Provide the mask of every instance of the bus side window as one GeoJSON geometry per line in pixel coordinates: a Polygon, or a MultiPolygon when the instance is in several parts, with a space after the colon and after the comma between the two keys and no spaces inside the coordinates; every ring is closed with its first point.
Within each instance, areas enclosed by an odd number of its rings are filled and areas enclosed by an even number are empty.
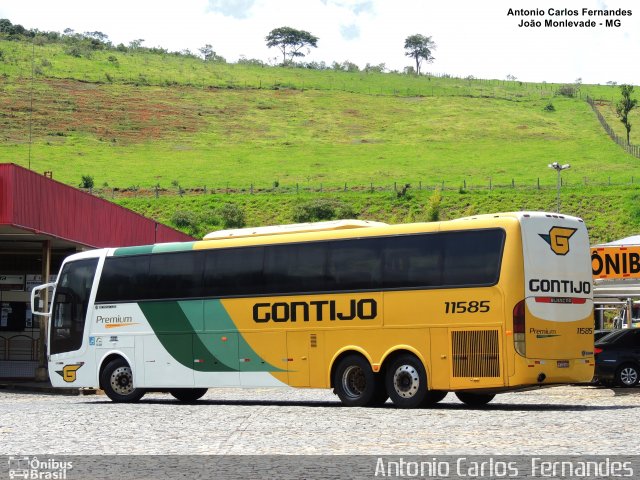
{"type": "Polygon", "coordinates": [[[438,235],[414,235],[387,239],[385,250],[384,283],[385,288],[438,287],[441,283],[441,273],[442,265],[441,244],[438,235]]]}
{"type": "Polygon", "coordinates": [[[186,252],[153,254],[150,258],[149,273],[150,292],[151,298],[161,299],[180,298],[191,298],[203,296],[202,281],[204,267],[202,252],[186,252]]]}
{"type": "Polygon", "coordinates": [[[267,249],[265,257],[265,291],[269,293],[289,293],[316,292],[330,290],[326,282],[326,243],[314,244],[303,244],[290,245],[276,245],[267,249]]]}
{"type": "Polygon", "coordinates": [[[264,247],[242,247],[238,248],[219,250],[210,250],[206,252],[204,263],[204,269],[203,284],[204,296],[210,297],[231,296],[246,296],[263,294],[265,289],[263,270],[264,258],[264,247]]]}
{"type": "Polygon", "coordinates": [[[106,257],[95,302],[112,302],[133,301],[153,298],[153,286],[149,284],[148,278],[149,268],[149,255],[142,255],[138,256],[106,257]]]}
{"type": "Polygon", "coordinates": [[[379,250],[382,244],[377,238],[369,240],[361,240],[357,242],[345,241],[336,241],[329,244],[329,252],[327,273],[330,280],[334,285],[336,290],[380,289],[382,285],[382,257],[379,250]]]}
{"type": "Polygon", "coordinates": [[[443,233],[444,249],[444,266],[443,270],[444,276],[443,283],[448,286],[492,285],[498,283],[504,238],[504,231],[496,229],[486,230],[462,232],[443,233]]]}

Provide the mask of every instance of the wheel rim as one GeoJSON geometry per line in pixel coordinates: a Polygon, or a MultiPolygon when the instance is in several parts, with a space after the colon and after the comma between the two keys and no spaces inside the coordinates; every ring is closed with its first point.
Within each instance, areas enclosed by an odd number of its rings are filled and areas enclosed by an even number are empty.
{"type": "Polygon", "coordinates": [[[357,366],[349,366],[344,372],[342,376],[342,384],[343,390],[348,397],[353,399],[361,397],[366,387],[366,379],[363,370],[357,366]]]}
{"type": "Polygon", "coordinates": [[[638,380],[638,373],[635,368],[631,367],[626,367],[621,370],[620,374],[620,378],[622,382],[626,385],[634,385],[638,380]]]}
{"type": "Polygon", "coordinates": [[[130,367],[126,366],[122,366],[114,370],[111,375],[110,380],[110,384],[112,389],[116,394],[121,395],[127,395],[133,392],[133,376],[130,367]]]}
{"type": "Polygon", "coordinates": [[[401,398],[413,398],[419,390],[420,383],[419,374],[416,368],[411,365],[402,365],[394,371],[393,386],[395,391],[401,398]]]}

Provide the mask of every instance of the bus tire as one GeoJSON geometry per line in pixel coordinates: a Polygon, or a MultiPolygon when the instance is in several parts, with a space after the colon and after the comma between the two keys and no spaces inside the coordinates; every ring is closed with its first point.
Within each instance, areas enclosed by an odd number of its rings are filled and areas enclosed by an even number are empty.
{"type": "Polygon", "coordinates": [[[435,390],[429,390],[426,394],[424,400],[421,405],[423,407],[429,407],[433,406],[445,398],[448,393],[447,391],[435,390]]]}
{"type": "Polygon", "coordinates": [[[196,401],[206,394],[208,390],[207,388],[184,388],[180,389],[173,389],[168,392],[176,399],[182,402],[192,403],[196,401]]]}
{"type": "Polygon", "coordinates": [[[334,386],[334,391],[345,406],[372,406],[381,400],[382,395],[379,384],[381,383],[373,372],[369,363],[362,355],[352,354],[341,359],[337,365],[335,370],[333,382],[334,386]]]}
{"type": "Polygon", "coordinates": [[[103,370],[100,377],[100,384],[105,393],[113,402],[120,403],[127,403],[136,402],[141,399],[145,393],[144,389],[134,388],[133,376],[132,371],[128,363],[122,358],[118,358],[109,362],[103,370]]]}
{"type": "Polygon", "coordinates": [[[455,394],[459,400],[468,406],[473,407],[479,407],[484,406],[490,402],[495,396],[495,394],[469,393],[471,392],[456,392],[455,394]]]}
{"type": "Polygon", "coordinates": [[[386,388],[389,395],[394,404],[400,408],[415,408],[419,406],[424,402],[428,392],[427,387],[427,378],[426,371],[421,361],[413,355],[409,354],[403,354],[392,361],[386,370],[386,388]]]}

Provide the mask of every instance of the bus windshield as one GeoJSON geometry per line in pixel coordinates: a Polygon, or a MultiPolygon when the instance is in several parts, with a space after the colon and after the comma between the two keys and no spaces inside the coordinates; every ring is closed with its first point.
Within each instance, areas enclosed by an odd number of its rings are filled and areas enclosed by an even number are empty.
{"type": "Polygon", "coordinates": [[[88,308],[89,298],[98,261],[97,258],[69,262],[65,265],[59,278],[53,303],[50,345],[50,353],[53,354],[77,350],[81,347],[84,329],[85,320],[88,308]]]}

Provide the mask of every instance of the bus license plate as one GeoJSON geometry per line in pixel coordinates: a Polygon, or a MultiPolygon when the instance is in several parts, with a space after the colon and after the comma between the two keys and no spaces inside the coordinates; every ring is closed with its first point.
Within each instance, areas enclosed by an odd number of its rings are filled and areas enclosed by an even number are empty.
{"type": "Polygon", "coordinates": [[[561,360],[557,361],[557,368],[569,368],[569,361],[567,360],[561,360]]]}

